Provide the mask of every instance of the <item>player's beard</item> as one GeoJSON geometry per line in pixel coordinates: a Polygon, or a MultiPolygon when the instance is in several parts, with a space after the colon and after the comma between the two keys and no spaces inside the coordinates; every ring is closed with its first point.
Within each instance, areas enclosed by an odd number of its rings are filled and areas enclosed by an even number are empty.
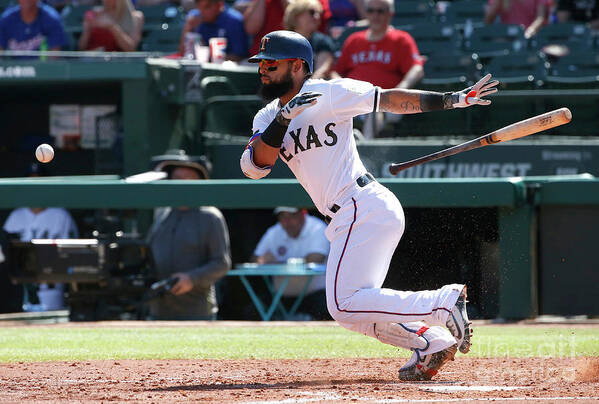
{"type": "Polygon", "coordinates": [[[286,75],[283,76],[279,82],[272,82],[268,84],[263,83],[260,89],[260,95],[268,101],[281,97],[293,89],[293,80],[292,76],[291,69],[289,69],[286,75]]]}

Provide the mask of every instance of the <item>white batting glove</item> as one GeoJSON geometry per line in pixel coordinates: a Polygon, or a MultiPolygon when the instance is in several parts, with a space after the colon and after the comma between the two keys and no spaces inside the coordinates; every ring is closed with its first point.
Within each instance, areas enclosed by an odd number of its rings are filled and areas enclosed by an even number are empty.
{"type": "Polygon", "coordinates": [[[284,125],[288,126],[291,120],[297,116],[307,108],[311,107],[317,103],[317,98],[323,95],[322,93],[314,92],[307,92],[296,95],[284,106],[281,109],[277,114],[276,118],[278,122],[284,125]]]}
{"type": "Polygon", "coordinates": [[[492,74],[488,74],[480,80],[474,85],[459,92],[455,92],[451,94],[452,104],[453,108],[463,108],[475,105],[487,105],[491,104],[491,100],[481,98],[499,91],[495,87],[500,83],[496,80],[489,82],[492,74]]]}

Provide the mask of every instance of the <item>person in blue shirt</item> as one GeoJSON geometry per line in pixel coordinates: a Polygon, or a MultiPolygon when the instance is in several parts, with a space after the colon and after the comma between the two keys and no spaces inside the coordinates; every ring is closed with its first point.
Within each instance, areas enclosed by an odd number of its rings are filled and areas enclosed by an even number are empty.
{"type": "Polygon", "coordinates": [[[47,5],[38,2],[38,0],[19,0],[19,5],[6,9],[0,18],[0,50],[40,50],[44,41],[48,50],[60,50],[67,45],[67,41],[61,19],[57,11],[47,5]]]}
{"type": "Polygon", "coordinates": [[[225,60],[239,61],[246,57],[248,53],[249,40],[243,26],[243,17],[239,12],[226,6],[224,0],[196,0],[196,9],[193,9],[188,13],[182,33],[179,52],[184,55],[185,41],[185,37],[188,32],[200,33],[204,47],[209,44],[209,39],[215,37],[225,37],[227,41],[225,60]]]}

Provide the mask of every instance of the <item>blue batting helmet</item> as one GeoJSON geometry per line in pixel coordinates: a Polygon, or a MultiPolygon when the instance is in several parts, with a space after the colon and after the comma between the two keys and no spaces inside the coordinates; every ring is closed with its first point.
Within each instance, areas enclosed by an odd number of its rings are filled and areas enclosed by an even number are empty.
{"type": "Polygon", "coordinates": [[[264,36],[261,41],[259,51],[257,54],[248,59],[249,62],[256,63],[263,59],[270,60],[276,60],[292,58],[299,58],[306,62],[309,68],[309,72],[313,73],[313,50],[308,40],[300,34],[292,31],[282,30],[271,32],[264,36]]]}

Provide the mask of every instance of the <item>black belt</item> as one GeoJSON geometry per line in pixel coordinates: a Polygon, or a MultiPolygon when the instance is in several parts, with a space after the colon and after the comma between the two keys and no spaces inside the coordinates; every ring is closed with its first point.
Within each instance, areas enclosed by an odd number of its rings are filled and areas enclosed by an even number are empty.
{"type": "MultiPolygon", "coordinates": [[[[374,181],[375,181],[375,179],[372,174],[368,173],[365,174],[356,179],[356,182],[359,187],[363,187],[374,181]]],[[[341,207],[336,204],[334,204],[330,209],[331,212],[336,213],[340,208],[341,207]]],[[[329,224],[332,219],[330,216],[326,215],[324,220],[326,224],[329,224]]]]}

